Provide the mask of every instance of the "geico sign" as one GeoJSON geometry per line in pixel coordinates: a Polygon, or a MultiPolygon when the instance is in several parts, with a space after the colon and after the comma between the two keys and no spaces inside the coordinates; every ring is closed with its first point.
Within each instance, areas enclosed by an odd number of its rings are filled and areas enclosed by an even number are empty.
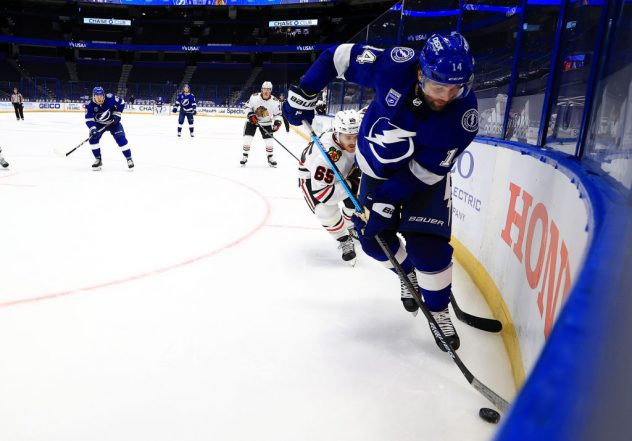
{"type": "Polygon", "coordinates": [[[506,244],[511,247],[516,257],[521,264],[524,260],[524,267],[527,281],[531,289],[539,289],[537,300],[540,317],[544,317],[544,335],[548,338],[559,305],[565,301],[571,286],[571,276],[568,250],[565,241],[560,239],[560,233],[556,224],[549,216],[547,209],[542,203],[538,203],[531,209],[534,201],[532,196],[514,183],[509,183],[510,199],[505,226],[501,233],[501,237],[506,244]],[[519,230],[515,242],[511,236],[512,224],[519,230]],[[539,243],[533,243],[537,226],[541,231],[539,243]],[[522,205],[520,212],[516,208],[517,197],[521,197],[522,205]],[[532,268],[533,257],[537,252],[537,260],[532,268]]]}
{"type": "Polygon", "coordinates": [[[39,106],[40,109],[60,109],[61,107],[60,103],[40,103],[39,106]]]}

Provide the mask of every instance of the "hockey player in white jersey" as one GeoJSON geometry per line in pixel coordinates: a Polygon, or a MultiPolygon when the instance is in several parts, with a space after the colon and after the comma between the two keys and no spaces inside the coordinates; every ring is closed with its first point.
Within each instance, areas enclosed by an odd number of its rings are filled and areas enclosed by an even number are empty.
{"type": "Polygon", "coordinates": [[[0,146],[0,166],[3,168],[8,168],[9,164],[4,158],[2,154],[2,149],[0,146]]]}
{"type": "MultiPolygon", "coordinates": [[[[330,235],[339,243],[338,248],[342,251],[342,260],[355,264],[356,254],[352,238],[356,234],[350,219],[354,211],[354,206],[347,194],[335,177],[334,172],[330,167],[320,151],[312,141],[302,153],[299,165],[299,184],[306,202],[309,207],[330,235]],[[338,207],[340,202],[344,203],[342,209],[338,207]]],[[[320,136],[320,140],[329,156],[349,185],[352,191],[356,192],[359,185],[359,170],[354,166],[355,160],[355,152],[361,119],[357,111],[353,110],[338,111],[335,116],[332,129],[325,132],[320,136]]]]}
{"type": "Polygon", "coordinates": [[[265,143],[268,163],[272,167],[276,167],[277,163],[273,156],[273,146],[272,132],[276,132],[282,126],[282,119],[279,99],[272,95],[272,83],[266,80],[262,85],[260,93],[256,93],[252,95],[246,105],[247,115],[247,122],[245,123],[243,139],[243,155],[240,163],[243,167],[247,163],[252,140],[256,132],[258,126],[265,143]]]}

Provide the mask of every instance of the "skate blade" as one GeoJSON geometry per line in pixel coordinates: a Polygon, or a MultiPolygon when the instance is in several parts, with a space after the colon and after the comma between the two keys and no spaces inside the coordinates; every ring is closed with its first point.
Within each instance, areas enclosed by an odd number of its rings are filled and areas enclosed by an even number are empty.
{"type": "Polygon", "coordinates": [[[96,167],[98,168],[92,168],[92,171],[101,171],[101,167],[96,167]]]}
{"type": "Polygon", "coordinates": [[[411,312],[412,316],[415,317],[418,315],[418,309],[417,311],[411,312]]]}

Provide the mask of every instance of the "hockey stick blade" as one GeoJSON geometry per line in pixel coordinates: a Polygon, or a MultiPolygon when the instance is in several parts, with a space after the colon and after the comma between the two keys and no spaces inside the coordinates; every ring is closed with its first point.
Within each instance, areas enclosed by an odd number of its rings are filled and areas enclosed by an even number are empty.
{"type": "Polygon", "coordinates": [[[499,320],[475,316],[464,311],[460,308],[453,295],[451,293],[450,297],[450,301],[455,312],[456,317],[461,321],[472,327],[488,332],[498,333],[502,331],[502,324],[499,320]]]}

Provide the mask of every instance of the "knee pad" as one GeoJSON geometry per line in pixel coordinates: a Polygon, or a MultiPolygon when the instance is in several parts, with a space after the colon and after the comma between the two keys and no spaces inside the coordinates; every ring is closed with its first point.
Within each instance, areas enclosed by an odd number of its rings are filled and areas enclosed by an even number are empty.
{"type": "MultiPolygon", "coordinates": [[[[401,265],[403,270],[407,273],[411,271],[413,266],[408,256],[406,248],[398,236],[392,231],[385,231],[380,236],[386,243],[387,247],[394,256],[396,261],[401,265]]],[[[360,233],[358,234],[360,243],[365,254],[382,263],[386,268],[393,269],[392,265],[388,259],[388,257],[384,252],[377,241],[374,237],[367,237],[360,233]]]]}
{"type": "Polygon", "coordinates": [[[426,272],[435,272],[440,271],[449,266],[452,260],[453,249],[449,242],[449,239],[443,237],[420,234],[408,233],[404,233],[404,237],[406,241],[406,249],[416,269],[426,272]]]}

